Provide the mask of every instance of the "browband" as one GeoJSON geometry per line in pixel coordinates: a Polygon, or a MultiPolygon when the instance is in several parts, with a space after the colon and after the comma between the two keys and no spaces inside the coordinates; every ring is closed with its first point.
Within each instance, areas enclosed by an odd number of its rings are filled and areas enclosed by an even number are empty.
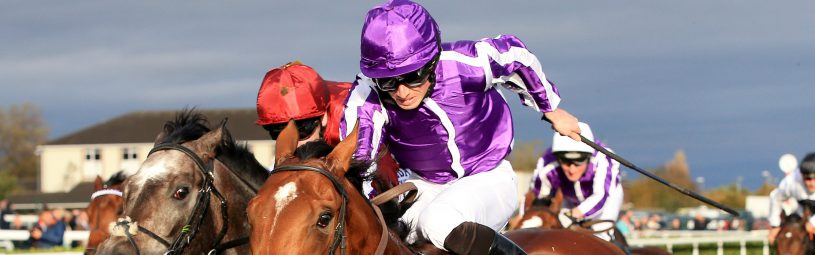
{"type": "Polygon", "coordinates": [[[121,197],[123,196],[123,192],[115,189],[103,189],[95,192],[91,195],[91,200],[93,200],[98,197],[100,196],[107,195],[115,195],[121,197]]]}

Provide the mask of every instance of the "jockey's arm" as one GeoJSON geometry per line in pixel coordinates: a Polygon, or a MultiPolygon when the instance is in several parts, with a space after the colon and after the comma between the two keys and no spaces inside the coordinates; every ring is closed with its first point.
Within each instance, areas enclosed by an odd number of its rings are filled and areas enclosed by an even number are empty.
{"type": "MultiPolygon", "coordinates": [[[[347,96],[346,102],[340,122],[340,139],[344,140],[358,123],[359,126],[357,147],[354,154],[354,158],[358,160],[375,160],[379,158],[377,154],[383,142],[381,138],[383,137],[385,132],[384,127],[386,120],[384,111],[380,104],[376,93],[371,87],[371,80],[358,77],[347,96]]],[[[363,183],[363,190],[369,197],[373,195],[373,189],[369,180],[363,183]]],[[[377,170],[377,165],[374,161],[366,174],[370,174],[377,170]]]]}
{"type": "Polygon", "coordinates": [[[578,122],[576,118],[564,110],[558,108],[561,99],[556,87],[553,83],[548,80],[542,69],[539,59],[527,49],[524,43],[516,37],[511,35],[502,35],[495,38],[485,39],[480,42],[476,46],[480,54],[486,54],[491,61],[497,63],[501,68],[492,69],[488,75],[493,78],[491,83],[499,84],[520,95],[523,104],[538,111],[543,113],[545,118],[552,122],[552,127],[559,133],[580,142],[578,122]]]}

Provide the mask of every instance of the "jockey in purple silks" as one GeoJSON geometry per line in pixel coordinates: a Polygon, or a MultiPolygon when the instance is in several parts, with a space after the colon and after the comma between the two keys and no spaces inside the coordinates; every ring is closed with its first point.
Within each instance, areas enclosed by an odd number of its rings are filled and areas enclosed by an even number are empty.
{"type": "MultiPolygon", "coordinates": [[[[539,160],[530,184],[530,190],[535,198],[553,197],[559,189],[563,195],[565,212],[576,218],[616,221],[623,201],[623,193],[619,169],[620,163],[586,145],[555,133],[553,137],[552,147],[547,150],[539,160]]],[[[590,140],[595,140],[589,125],[581,122],[579,126],[583,136],[590,140]]],[[[610,242],[613,238],[613,231],[594,234],[600,238],[610,242]]],[[[570,218],[561,216],[560,218],[565,228],[570,222],[570,218]]],[[[597,224],[592,227],[597,229],[610,227],[609,225],[597,224]]],[[[594,142],[607,149],[598,140],[594,142]]]]}
{"type": "Polygon", "coordinates": [[[516,177],[507,157],[511,150],[514,133],[510,108],[496,86],[501,85],[519,94],[523,104],[542,113],[558,132],[578,140],[580,131],[575,117],[557,106],[561,100],[556,88],[545,76],[538,60],[517,37],[506,35],[474,41],[441,42],[438,26],[428,12],[419,4],[405,0],[394,0],[369,10],[362,30],[360,70],[347,99],[340,131],[343,139],[358,125],[359,142],[355,157],[362,160],[376,159],[380,146],[387,146],[401,167],[411,173],[407,180],[418,187],[418,199],[401,219],[409,225],[408,242],[414,242],[419,235],[430,240],[436,247],[459,254],[526,254],[497,231],[506,225],[518,204],[516,177]]]}

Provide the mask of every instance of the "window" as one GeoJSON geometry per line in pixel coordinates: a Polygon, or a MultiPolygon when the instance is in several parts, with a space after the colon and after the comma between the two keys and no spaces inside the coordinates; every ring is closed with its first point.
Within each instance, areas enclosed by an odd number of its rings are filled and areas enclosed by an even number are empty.
{"type": "Polygon", "coordinates": [[[133,160],[138,159],[137,154],[135,147],[127,147],[123,149],[123,159],[126,160],[133,160]]]}
{"type": "Polygon", "coordinates": [[[85,158],[86,161],[99,161],[101,158],[101,150],[98,148],[88,148],[90,149],[86,149],[86,153],[85,158]]]}

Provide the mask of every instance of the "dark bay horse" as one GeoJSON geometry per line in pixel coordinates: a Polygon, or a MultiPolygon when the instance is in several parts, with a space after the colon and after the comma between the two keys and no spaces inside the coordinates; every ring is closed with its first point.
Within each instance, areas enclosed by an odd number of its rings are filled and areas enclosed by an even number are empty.
{"type": "MultiPolygon", "coordinates": [[[[252,230],[250,243],[253,255],[280,253],[292,254],[414,254],[421,249],[421,254],[448,254],[444,251],[436,249],[427,250],[429,242],[420,247],[407,245],[403,240],[404,232],[394,228],[395,217],[385,218],[359,190],[359,170],[367,169],[366,165],[351,161],[357,142],[357,129],[335,148],[311,144],[296,148],[298,134],[291,122],[279,136],[276,147],[276,167],[247,209],[252,230]]],[[[530,254],[623,254],[616,246],[588,234],[563,230],[539,230],[535,229],[506,234],[514,240],[523,241],[522,247],[530,254]]]]}
{"type": "Polygon", "coordinates": [[[127,177],[122,170],[110,177],[107,181],[103,182],[101,177],[97,176],[95,182],[95,188],[86,211],[88,215],[90,232],[86,247],[85,254],[95,254],[96,248],[99,244],[110,236],[109,227],[110,223],[114,222],[121,215],[123,202],[122,195],[122,184],[127,177]]]}
{"type": "Polygon", "coordinates": [[[174,121],[168,122],[156,140],[156,144],[136,173],[126,180],[124,193],[123,218],[115,222],[111,237],[101,244],[98,250],[100,254],[220,254],[249,254],[248,239],[249,231],[245,213],[246,205],[269,174],[245,146],[237,145],[225,127],[225,121],[215,130],[211,131],[202,115],[189,110],[179,114],[174,121]]]}
{"type": "Polygon", "coordinates": [[[783,255],[811,255],[815,254],[815,243],[808,234],[805,228],[806,223],[812,215],[814,201],[808,200],[803,200],[798,203],[803,209],[803,216],[800,215],[794,212],[789,215],[782,214],[779,234],[775,238],[776,254],[783,255]]]}

